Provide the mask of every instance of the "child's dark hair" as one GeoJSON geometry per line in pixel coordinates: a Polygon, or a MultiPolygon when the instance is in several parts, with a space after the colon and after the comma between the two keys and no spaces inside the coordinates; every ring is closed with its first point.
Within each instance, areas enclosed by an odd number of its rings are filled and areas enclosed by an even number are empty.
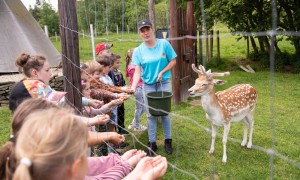
{"type": "Polygon", "coordinates": [[[121,58],[121,56],[117,54],[112,54],[110,58],[111,65],[115,65],[114,64],[117,60],[121,58]]]}
{"type": "Polygon", "coordinates": [[[97,58],[97,62],[105,67],[110,66],[111,66],[111,64],[110,57],[106,56],[98,56],[97,58]]]}

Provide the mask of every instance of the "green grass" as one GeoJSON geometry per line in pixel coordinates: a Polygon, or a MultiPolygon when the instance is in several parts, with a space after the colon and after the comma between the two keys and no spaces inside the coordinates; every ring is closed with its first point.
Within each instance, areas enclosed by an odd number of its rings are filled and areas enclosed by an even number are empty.
{"type": "MultiPolygon", "coordinates": [[[[193,174],[200,179],[267,179],[271,178],[280,179],[299,179],[300,175],[299,167],[300,157],[300,144],[299,140],[300,130],[299,113],[300,105],[298,101],[300,98],[300,86],[296,84],[299,81],[300,75],[275,73],[274,78],[274,82],[270,80],[270,72],[259,72],[252,74],[241,72],[232,72],[231,75],[225,78],[228,82],[224,85],[216,88],[221,90],[238,83],[249,83],[257,88],[259,95],[256,110],[253,143],[256,146],[252,149],[247,149],[240,146],[243,135],[243,123],[232,123],[229,136],[240,142],[229,141],[227,144],[227,150],[228,162],[225,166],[221,163],[222,157],[222,138],[218,136],[215,146],[215,152],[212,156],[208,154],[211,140],[211,134],[206,132],[204,128],[210,128],[210,124],[205,118],[205,114],[201,106],[191,106],[187,101],[172,106],[172,112],[174,151],[174,155],[165,155],[163,148],[163,132],[160,123],[158,131],[158,141],[159,149],[158,153],[167,157],[169,162],[173,164],[177,167],[193,174]],[[273,158],[263,151],[258,150],[257,146],[264,149],[273,149],[290,160],[297,162],[298,168],[292,164],[276,156],[273,158]],[[274,89],[270,88],[274,85],[274,89]],[[270,169],[274,169],[273,173],[270,169]],[[269,95],[274,94],[274,97],[269,95]]],[[[172,169],[171,165],[164,179],[193,179],[193,177],[172,169]]],[[[147,132],[140,136],[142,143],[146,142],[147,132]]],[[[126,120],[132,120],[132,113],[126,113],[126,120]]],[[[223,128],[218,128],[219,135],[223,133],[223,128]]],[[[129,138],[131,144],[134,142],[129,138]]],[[[128,100],[126,105],[131,103],[128,100]]],[[[130,106],[128,110],[133,109],[130,106]]],[[[139,144],[138,147],[143,148],[139,144]]]]}
{"type": "MultiPolygon", "coordinates": [[[[300,132],[300,102],[299,104],[300,95],[299,74],[291,74],[275,73],[273,77],[267,68],[265,71],[256,72],[255,74],[246,73],[241,71],[233,71],[230,76],[221,79],[227,80],[227,84],[215,88],[219,91],[239,83],[248,83],[257,88],[259,95],[256,109],[253,139],[254,148],[250,149],[242,148],[239,142],[231,141],[227,142],[227,149],[228,163],[225,165],[221,163],[222,157],[222,137],[217,137],[215,148],[215,152],[212,156],[208,154],[211,140],[211,134],[206,132],[206,128],[210,128],[210,124],[205,118],[205,114],[202,107],[190,105],[188,100],[172,106],[172,123],[173,145],[174,151],[173,155],[166,155],[163,149],[163,142],[164,138],[161,124],[158,124],[157,134],[158,154],[166,156],[170,165],[164,179],[194,179],[194,176],[200,179],[300,179],[300,155],[300,144],[299,140],[300,132]],[[258,149],[272,149],[289,160],[285,160],[277,156],[272,156],[261,150],[258,149]],[[181,171],[189,172],[189,175],[181,171]]],[[[234,37],[228,38],[225,44],[221,42],[221,57],[226,57],[232,61],[236,58],[245,57],[245,41],[242,40],[237,43],[234,37]]],[[[0,122],[0,139],[2,144],[9,138],[10,114],[9,110],[5,107],[0,108],[1,121],[0,122]]],[[[109,42],[114,43],[112,51],[124,57],[127,50],[139,44],[139,42],[132,42],[115,40],[109,42]]],[[[91,44],[89,39],[81,39],[80,56],[81,61],[92,59],[91,44]]],[[[243,131],[243,123],[233,123],[230,130],[229,137],[238,141],[242,141],[243,131]]],[[[134,112],[134,102],[133,97],[125,102],[125,109],[126,128],[133,118],[134,112]]],[[[126,139],[131,144],[131,148],[146,149],[131,136],[127,136],[126,139]]],[[[147,132],[134,134],[145,145],[147,141],[147,132]]],[[[138,39],[135,34],[124,34],[123,39],[138,39]]],[[[122,35],[111,35],[110,38],[118,38],[122,39],[122,35]]],[[[124,70],[125,61],[122,61],[120,70],[124,70]]],[[[224,128],[218,128],[218,132],[221,136],[224,128]]],[[[54,42],[54,44],[59,50],[60,42],[54,42]]],[[[146,124],[145,114],[142,118],[142,124],[146,124]]],[[[97,38],[97,42],[102,41],[97,38]]],[[[217,71],[215,68],[211,71],[217,71]]]]}
{"type": "MultiPolygon", "coordinates": [[[[129,33],[131,34],[123,33],[125,34],[120,33],[118,34],[112,33],[108,35],[110,36],[103,36],[95,37],[95,47],[97,45],[96,44],[102,42],[113,43],[114,45],[111,49],[112,52],[118,54],[123,58],[125,58],[126,53],[130,48],[138,46],[141,42],[137,34],[129,33]]],[[[91,39],[85,35],[83,38],[82,34],[80,37],[79,46],[80,62],[85,62],[93,59],[92,44],[91,39]]],[[[61,52],[61,47],[59,39],[59,37],[57,42],[55,38],[56,37],[51,37],[51,40],[56,48],[61,52]]]]}
{"type": "Polygon", "coordinates": [[[10,111],[8,108],[9,107],[3,106],[5,107],[0,107],[0,118],[1,116],[0,125],[0,145],[4,144],[8,139],[10,134],[10,126],[11,128],[10,119],[11,119],[10,116],[11,116],[10,111]]]}

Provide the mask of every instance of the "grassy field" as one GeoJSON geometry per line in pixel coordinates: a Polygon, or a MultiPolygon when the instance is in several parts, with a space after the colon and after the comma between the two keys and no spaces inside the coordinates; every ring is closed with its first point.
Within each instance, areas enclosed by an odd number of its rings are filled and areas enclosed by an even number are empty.
{"type": "MultiPolygon", "coordinates": [[[[158,124],[158,145],[159,149],[157,153],[167,157],[169,163],[169,167],[164,179],[300,179],[300,144],[299,140],[300,132],[300,103],[298,102],[300,98],[300,86],[299,84],[300,74],[287,74],[279,73],[271,74],[267,68],[265,71],[261,71],[254,74],[238,71],[231,72],[231,75],[221,79],[228,80],[226,84],[217,88],[217,90],[222,90],[238,83],[248,83],[257,88],[259,95],[256,109],[253,139],[253,149],[242,148],[240,144],[243,134],[243,123],[232,124],[229,136],[231,138],[227,144],[227,149],[228,163],[225,165],[221,163],[222,157],[222,138],[219,136],[216,141],[215,152],[212,156],[208,154],[211,140],[211,135],[207,130],[211,126],[205,118],[205,114],[202,107],[189,104],[190,99],[177,105],[173,105],[171,114],[172,118],[173,145],[174,151],[173,155],[165,155],[163,148],[163,136],[161,124],[158,124]],[[265,153],[271,148],[275,153],[265,153]]],[[[236,42],[234,37],[226,37],[221,45],[221,53],[226,59],[245,58],[245,41],[243,40],[236,42]]],[[[128,41],[128,39],[137,39],[136,34],[124,34],[123,37],[119,35],[111,35],[109,39],[120,38],[110,42],[114,44],[112,51],[119,54],[123,57],[128,49],[139,44],[141,42],[128,41]],[[121,41],[122,38],[127,39],[126,41],[121,41]]],[[[0,123],[0,143],[2,144],[9,138],[10,113],[6,106],[0,109],[1,120],[0,123]]],[[[132,134],[126,137],[127,141],[131,144],[130,148],[146,149],[144,146],[147,141],[147,132],[132,134]]],[[[80,57],[81,61],[86,61],[92,58],[91,44],[89,39],[85,38],[80,40],[80,57]]],[[[133,118],[134,108],[134,101],[131,97],[125,104],[125,112],[126,126],[130,123],[133,118]]],[[[59,49],[60,43],[52,39],[55,46],[59,49]]],[[[221,136],[224,128],[219,128],[218,132],[221,136]]],[[[146,124],[145,114],[142,119],[142,124],[146,124]]],[[[121,69],[124,70],[124,60],[121,64],[121,69]]],[[[98,38],[96,42],[102,41],[98,38]]],[[[287,43],[286,47],[291,47],[287,43]]],[[[213,68],[212,71],[218,71],[213,68]]]]}

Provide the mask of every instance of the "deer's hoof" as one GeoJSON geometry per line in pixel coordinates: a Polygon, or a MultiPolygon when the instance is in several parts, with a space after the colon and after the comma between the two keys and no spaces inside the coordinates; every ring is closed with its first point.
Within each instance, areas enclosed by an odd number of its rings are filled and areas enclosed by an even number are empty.
{"type": "Polygon", "coordinates": [[[252,147],[252,143],[248,143],[247,146],[248,149],[251,149],[252,147]]]}
{"type": "Polygon", "coordinates": [[[210,155],[214,153],[214,150],[210,150],[209,153],[210,155]]]}
{"type": "Polygon", "coordinates": [[[223,158],[222,163],[225,164],[227,163],[227,159],[224,160],[223,158]]]}
{"type": "Polygon", "coordinates": [[[246,140],[244,143],[244,140],[241,144],[241,146],[244,146],[242,147],[246,146],[246,140]]]}

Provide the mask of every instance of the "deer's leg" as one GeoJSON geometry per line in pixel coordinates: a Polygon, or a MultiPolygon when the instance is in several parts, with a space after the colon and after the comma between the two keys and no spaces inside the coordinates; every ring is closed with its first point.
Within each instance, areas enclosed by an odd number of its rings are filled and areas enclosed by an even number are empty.
{"type": "Polygon", "coordinates": [[[252,146],[252,138],[254,127],[254,115],[255,109],[254,107],[246,117],[248,122],[250,126],[249,140],[247,146],[247,148],[251,148],[252,146]]]}
{"type": "Polygon", "coordinates": [[[251,148],[252,146],[252,138],[254,127],[254,118],[252,115],[251,119],[249,119],[250,128],[249,139],[247,146],[247,148],[251,148]]]}
{"type": "Polygon", "coordinates": [[[249,121],[248,123],[247,118],[246,116],[243,120],[244,126],[244,133],[243,140],[241,144],[241,146],[246,146],[247,140],[248,131],[249,125],[249,121]]]}
{"type": "Polygon", "coordinates": [[[251,148],[252,146],[252,138],[254,127],[254,120],[253,118],[250,124],[250,131],[248,145],[247,143],[247,148],[251,148]]]}
{"type": "Polygon", "coordinates": [[[212,124],[212,140],[210,150],[209,149],[209,154],[212,154],[214,151],[214,146],[217,132],[217,128],[216,125],[212,124]]]}
{"type": "Polygon", "coordinates": [[[227,162],[227,157],[226,148],[227,140],[230,129],[230,123],[224,125],[223,140],[223,157],[222,162],[225,163],[227,162]]]}

